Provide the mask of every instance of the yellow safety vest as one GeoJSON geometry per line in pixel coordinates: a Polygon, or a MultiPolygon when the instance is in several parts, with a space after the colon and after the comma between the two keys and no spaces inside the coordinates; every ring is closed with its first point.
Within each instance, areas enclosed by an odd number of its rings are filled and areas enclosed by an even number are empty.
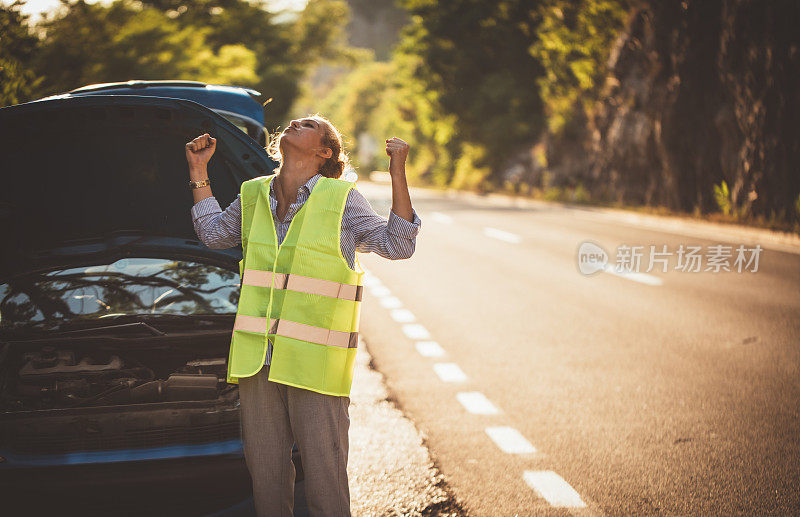
{"type": "Polygon", "coordinates": [[[273,175],[248,180],[241,185],[243,259],[240,263],[241,290],[229,353],[227,381],[238,384],[238,378],[255,375],[264,366],[268,339],[274,342],[268,380],[331,395],[349,396],[354,371],[364,273],[356,257],[354,270],[350,268],[341,252],[340,231],[346,198],[354,183],[322,176],[314,186],[309,197],[293,218],[284,241],[279,245],[268,198],[273,175]]]}

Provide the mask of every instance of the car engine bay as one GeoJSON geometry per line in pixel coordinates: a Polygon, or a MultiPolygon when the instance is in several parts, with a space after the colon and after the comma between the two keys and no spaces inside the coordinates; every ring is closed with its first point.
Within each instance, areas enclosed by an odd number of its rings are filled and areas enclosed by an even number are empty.
{"type": "Polygon", "coordinates": [[[7,378],[0,402],[0,408],[6,411],[78,407],[80,406],[216,399],[225,389],[226,360],[222,357],[210,358],[193,358],[161,378],[157,378],[154,370],[130,358],[123,359],[117,354],[102,354],[98,353],[76,356],[75,349],[57,349],[52,346],[45,346],[36,351],[24,353],[21,358],[23,365],[17,370],[16,381],[7,378]]]}
{"type": "Polygon", "coordinates": [[[45,345],[35,349],[22,352],[14,356],[3,349],[0,356],[13,356],[0,363],[0,410],[7,412],[113,405],[188,401],[207,401],[236,395],[236,386],[226,384],[226,357],[185,355],[185,359],[177,359],[174,351],[167,353],[161,349],[158,360],[146,362],[147,351],[103,350],[91,351],[45,345]]]}
{"type": "Polygon", "coordinates": [[[238,385],[226,383],[227,355],[231,332],[226,329],[175,333],[156,336],[128,337],[110,336],[58,337],[0,342],[0,445],[7,453],[23,455],[58,455],[96,451],[109,451],[209,444],[241,439],[238,385]]]}

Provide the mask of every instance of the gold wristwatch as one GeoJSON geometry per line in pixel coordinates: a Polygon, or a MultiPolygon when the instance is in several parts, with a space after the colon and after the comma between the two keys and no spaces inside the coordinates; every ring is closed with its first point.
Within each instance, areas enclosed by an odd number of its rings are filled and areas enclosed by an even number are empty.
{"type": "Polygon", "coordinates": [[[189,184],[191,189],[196,189],[208,186],[210,185],[210,181],[207,177],[206,179],[198,181],[189,180],[189,184]]]}

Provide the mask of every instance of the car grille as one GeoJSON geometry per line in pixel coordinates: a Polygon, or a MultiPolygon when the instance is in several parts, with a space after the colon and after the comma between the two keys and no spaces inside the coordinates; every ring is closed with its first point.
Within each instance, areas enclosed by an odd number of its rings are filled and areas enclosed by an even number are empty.
{"type": "Polygon", "coordinates": [[[196,445],[240,438],[240,427],[238,421],[205,425],[194,425],[190,427],[172,427],[152,428],[145,430],[130,430],[121,434],[107,435],[89,435],[85,434],[69,436],[51,435],[11,435],[7,443],[13,451],[20,453],[35,454],[59,454],[75,452],[148,448],[178,445],[196,445]]]}

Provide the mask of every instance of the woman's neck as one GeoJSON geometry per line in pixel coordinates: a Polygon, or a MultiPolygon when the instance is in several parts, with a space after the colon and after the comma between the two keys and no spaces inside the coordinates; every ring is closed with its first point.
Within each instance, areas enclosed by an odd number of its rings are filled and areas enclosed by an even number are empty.
{"type": "Polygon", "coordinates": [[[317,173],[316,164],[314,160],[309,157],[301,157],[284,156],[276,178],[283,199],[292,202],[295,200],[298,189],[317,173]]]}

